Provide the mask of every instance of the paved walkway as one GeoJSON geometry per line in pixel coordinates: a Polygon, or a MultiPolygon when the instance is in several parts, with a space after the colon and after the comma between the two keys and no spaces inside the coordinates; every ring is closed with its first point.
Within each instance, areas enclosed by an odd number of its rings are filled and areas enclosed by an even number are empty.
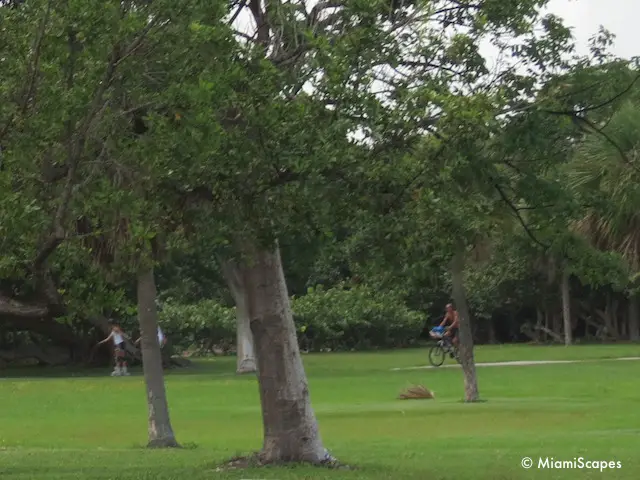
{"type": "MultiPolygon", "coordinates": [[[[624,357],[620,358],[589,359],[585,360],[551,360],[529,361],[518,361],[498,362],[476,363],[475,367],[492,367],[515,366],[532,366],[537,365],[560,364],[590,363],[597,362],[624,361],[635,361],[640,360],[640,357],[624,357]]],[[[392,371],[416,370],[438,368],[455,368],[460,366],[456,363],[452,363],[438,367],[434,367],[430,365],[398,368],[391,368],[392,371]]]]}

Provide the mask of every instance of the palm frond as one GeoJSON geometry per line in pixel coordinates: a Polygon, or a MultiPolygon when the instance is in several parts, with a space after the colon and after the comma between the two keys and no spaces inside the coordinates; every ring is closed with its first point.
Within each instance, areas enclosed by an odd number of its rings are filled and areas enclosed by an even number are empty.
{"type": "Polygon", "coordinates": [[[568,186],[585,199],[595,204],[582,218],[571,225],[572,230],[588,238],[594,247],[604,250],[613,250],[619,252],[637,269],[640,253],[640,106],[630,102],[622,107],[613,117],[605,128],[607,138],[595,133],[587,137],[578,149],[574,158],[567,166],[566,175],[568,186]]]}

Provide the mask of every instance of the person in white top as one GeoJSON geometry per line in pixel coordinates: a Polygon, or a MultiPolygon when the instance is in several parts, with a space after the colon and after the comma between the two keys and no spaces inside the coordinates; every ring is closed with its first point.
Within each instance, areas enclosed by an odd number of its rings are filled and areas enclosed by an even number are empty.
{"type": "Polygon", "coordinates": [[[111,374],[111,376],[126,376],[130,375],[128,371],[126,356],[125,339],[127,338],[120,326],[116,321],[110,319],[111,331],[108,337],[96,344],[100,345],[112,340],[114,344],[114,349],[115,365],[114,370],[111,374]]]}
{"type": "MultiPolygon", "coordinates": [[[[159,345],[162,349],[167,342],[167,339],[164,334],[159,325],[157,328],[157,336],[159,345]]],[[[140,342],[142,338],[141,335],[135,342],[136,345],[140,343],[140,342]]]]}
{"type": "Polygon", "coordinates": [[[158,341],[161,348],[166,344],[167,340],[167,339],[159,326],[158,327],[157,333],[158,337],[158,341]]]}

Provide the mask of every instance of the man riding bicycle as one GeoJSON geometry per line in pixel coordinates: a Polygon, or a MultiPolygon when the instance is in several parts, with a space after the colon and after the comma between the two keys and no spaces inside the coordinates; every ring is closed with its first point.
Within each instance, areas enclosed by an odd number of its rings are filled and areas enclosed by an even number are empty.
{"type": "Polygon", "coordinates": [[[446,327],[446,330],[444,336],[449,336],[453,344],[456,348],[458,344],[459,318],[458,313],[455,309],[452,304],[446,304],[445,315],[442,321],[439,326],[442,327],[446,327]],[[451,325],[446,326],[448,322],[451,325]]]}

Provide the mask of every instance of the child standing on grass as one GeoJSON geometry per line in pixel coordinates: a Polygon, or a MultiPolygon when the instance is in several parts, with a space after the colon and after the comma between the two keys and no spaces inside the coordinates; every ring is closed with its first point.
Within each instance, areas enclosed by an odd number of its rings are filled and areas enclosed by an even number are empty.
{"type": "Polygon", "coordinates": [[[108,337],[96,344],[100,345],[112,340],[114,344],[114,357],[115,365],[114,370],[111,374],[111,376],[128,376],[130,375],[127,369],[125,342],[126,337],[120,326],[116,321],[110,319],[111,331],[108,337]]]}

